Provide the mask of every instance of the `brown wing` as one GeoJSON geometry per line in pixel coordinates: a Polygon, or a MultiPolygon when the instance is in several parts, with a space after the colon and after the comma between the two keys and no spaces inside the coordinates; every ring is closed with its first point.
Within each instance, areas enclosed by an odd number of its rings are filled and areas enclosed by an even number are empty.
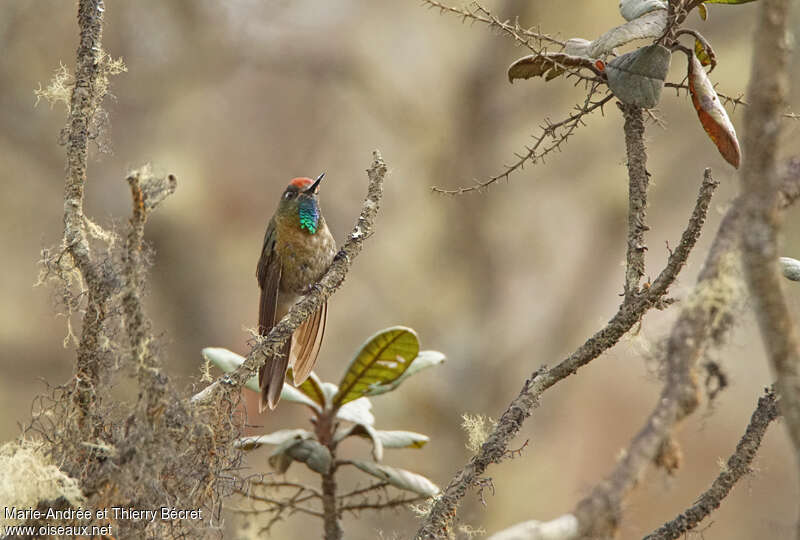
{"type": "MultiPolygon", "coordinates": [[[[260,335],[267,335],[274,326],[277,306],[278,290],[281,277],[281,266],[274,251],[275,237],[275,223],[271,221],[267,229],[256,273],[260,288],[259,317],[258,330],[260,335]]],[[[291,344],[291,340],[287,340],[281,355],[272,359],[259,369],[259,385],[261,392],[259,407],[259,413],[267,408],[274,409],[279,399],[282,388],[288,361],[291,344]]]]}
{"type": "Polygon", "coordinates": [[[295,332],[295,348],[292,352],[295,357],[293,364],[293,378],[295,386],[303,383],[315,366],[320,349],[325,330],[327,315],[327,302],[324,302],[295,332]]]}

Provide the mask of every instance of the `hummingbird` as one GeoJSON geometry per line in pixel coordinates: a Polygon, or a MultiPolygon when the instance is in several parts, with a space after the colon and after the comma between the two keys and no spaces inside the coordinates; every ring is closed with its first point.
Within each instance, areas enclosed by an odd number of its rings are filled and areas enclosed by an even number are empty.
{"type": "MultiPolygon", "coordinates": [[[[307,293],[332,263],[336,250],[335,241],[328,228],[319,206],[318,191],[325,172],[314,181],[305,177],[294,178],[289,183],[282,195],[276,211],[270,220],[265,235],[256,273],[260,291],[258,332],[265,336],[302,296],[307,293]]],[[[259,370],[260,401],[259,412],[275,408],[279,400],[288,366],[292,367],[294,385],[299,385],[306,379],[316,363],[325,329],[327,314],[327,302],[323,302],[308,319],[295,330],[279,355],[266,362],[259,370]]]]}

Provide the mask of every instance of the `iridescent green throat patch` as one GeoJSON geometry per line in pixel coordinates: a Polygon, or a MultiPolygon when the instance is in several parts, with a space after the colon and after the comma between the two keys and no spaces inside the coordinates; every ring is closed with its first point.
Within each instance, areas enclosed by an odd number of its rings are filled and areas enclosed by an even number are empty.
{"type": "Polygon", "coordinates": [[[299,208],[299,212],[300,228],[306,230],[311,234],[315,234],[318,228],[319,212],[316,202],[312,199],[311,199],[301,201],[299,208]]]}

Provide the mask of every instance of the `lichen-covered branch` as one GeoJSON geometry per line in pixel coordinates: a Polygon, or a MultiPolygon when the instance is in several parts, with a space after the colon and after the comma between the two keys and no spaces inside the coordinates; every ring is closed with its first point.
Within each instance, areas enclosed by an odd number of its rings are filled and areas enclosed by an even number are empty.
{"type": "Polygon", "coordinates": [[[434,503],[417,532],[416,538],[423,539],[446,537],[454,519],[457,507],[469,488],[475,485],[490,464],[500,462],[508,452],[508,445],[537,404],[541,394],[560,381],[571,375],[617,343],[619,339],[637,323],[648,309],[663,304],[664,296],[686,261],[699,236],[706,218],[710,200],[717,185],[708,172],[704,178],[694,209],[680,243],[671,254],[665,267],[651,286],[625,298],[618,311],[605,327],[591,337],[567,358],[553,368],[541,367],[526,380],[518,396],[514,398],[479,451],[455,476],[434,503]]]}
{"type": "Polygon", "coordinates": [[[62,252],[68,254],[80,273],[87,289],[87,301],[77,353],[75,369],[76,391],[73,397],[83,418],[91,415],[97,400],[96,388],[100,377],[100,362],[96,352],[99,347],[106,317],[106,304],[115,286],[108,282],[114,278],[103,271],[93,259],[85,228],[83,209],[89,139],[89,128],[102,96],[98,90],[98,81],[101,76],[101,43],[104,6],[102,0],[79,0],[78,21],[80,32],[80,40],[77,51],[75,82],[71,95],[67,128],[67,162],[64,201],[64,231],[62,243],[62,252]]]}
{"type": "Polygon", "coordinates": [[[152,348],[150,329],[150,323],[144,312],[141,297],[145,283],[144,238],[144,228],[149,212],[175,190],[177,182],[174,176],[170,175],[165,178],[153,176],[148,167],[146,166],[130,173],[127,179],[131,189],[133,209],[122,258],[125,281],[122,305],[125,316],[125,326],[139,378],[140,388],[140,399],[143,399],[147,419],[152,419],[157,413],[167,387],[167,380],[160,371],[160,362],[152,348]]]}
{"type": "Polygon", "coordinates": [[[646,246],[644,238],[646,232],[649,228],[646,224],[647,192],[649,181],[649,175],[646,169],[646,161],[647,157],[644,139],[644,120],[642,108],[633,105],[619,104],[624,116],[624,127],[629,185],[628,231],[625,280],[624,291],[626,297],[632,296],[638,291],[639,283],[645,272],[645,258],[646,246]]]}
{"type": "Polygon", "coordinates": [[[693,529],[705,518],[718,508],[734,486],[742,477],[751,472],[750,465],[755,457],[769,424],[778,417],[778,402],[775,394],[770,389],[760,399],[743,436],[737,445],[735,452],[728,459],[726,465],[707,491],[702,494],[692,506],[671,521],[666,523],[645,538],[645,540],[670,540],[680,538],[688,531],[693,529]]]}
{"type": "MultiPolygon", "coordinates": [[[[777,164],[777,157],[781,124],[780,119],[789,88],[789,36],[786,29],[790,19],[788,0],[764,0],[760,6],[760,13],[755,35],[755,50],[771,52],[753,59],[749,89],[750,106],[745,113],[744,159],[741,176],[743,192],[739,202],[744,222],[742,230],[742,261],[765,348],[771,365],[776,375],[776,388],[780,397],[780,406],[786,427],[794,446],[797,466],[800,467],[800,351],[797,332],[782,291],[783,281],[778,268],[777,261],[780,251],[781,213],[779,192],[781,180],[777,164]]],[[[800,522],[796,533],[800,539],[800,522]]]]}
{"type": "Polygon", "coordinates": [[[375,150],[373,154],[373,161],[367,172],[369,182],[366,197],[356,224],[348,239],[337,254],[332,264],[310,293],[304,296],[274,328],[250,350],[244,363],[232,373],[224,375],[203,390],[192,397],[191,401],[196,405],[209,403],[216,399],[222,391],[228,392],[240,389],[264,361],[279,353],[282,345],[302,322],[315,312],[319,305],[333,294],[342,284],[353,260],[361,251],[364,240],[372,235],[375,220],[383,193],[383,182],[387,172],[387,167],[379,151],[375,150]]]}

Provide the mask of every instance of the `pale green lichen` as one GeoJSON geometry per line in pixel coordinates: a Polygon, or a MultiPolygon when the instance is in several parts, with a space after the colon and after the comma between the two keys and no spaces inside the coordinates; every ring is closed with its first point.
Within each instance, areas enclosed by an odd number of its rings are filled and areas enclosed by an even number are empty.
{"type": "Polygon", "coordinates": [[[471,415],[466,413],[462,415],[462,427],[467,434],[466,448],[472,452],[477,453],[497,424],[496,420],[482,415],[471,415]]]}
{"type": "MultiPolygon", "coordinates": [[[[0,476],[3,480],[0,484],[0,500],[7,509],[14,507],[21,509],[36,508],[42,501],[54,501],[62,497],[75,508],[86,505],[86,500],[80,489],[78,481],[64,473],[46,456],[41,448],[32,442],[23,439],[18,441],[13,441],[0,446],[0,476]]],[[[0,516],[0,528],[21,524],[24,521],[13,518],[2,512],[0,516]]]]}

